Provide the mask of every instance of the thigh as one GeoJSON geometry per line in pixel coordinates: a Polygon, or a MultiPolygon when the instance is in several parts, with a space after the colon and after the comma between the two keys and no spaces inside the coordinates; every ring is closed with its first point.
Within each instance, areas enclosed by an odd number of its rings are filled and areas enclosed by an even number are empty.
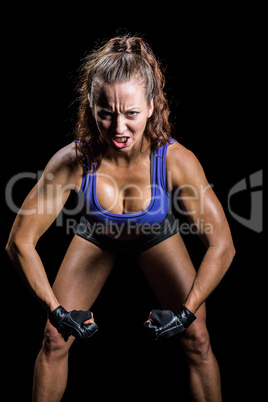
{"type": "Polygon", "coordinates": [[[90,309],[100,292],[114,265],[115,258],[113,254],[105,250],[101,249],[92,243],[76,235],[75,235],[67,251],[53,285],[53,290],[60,304],[68,310],[85,310],[90,309]]]}
{"type": "MultiPolygon", "coordinates": [[[[196,271],[193,265],[185,245],[179,233],[167,239],[139,255],[137,258],[140,266],[144,274],[154,291],[163,309],[169,309],[173,311],[177,311],[179,307],[183,304],[191,288],[196,275],[196,271]]],[[[205,319],[205,308],[203,305],[196,314],[205,319]]]]}

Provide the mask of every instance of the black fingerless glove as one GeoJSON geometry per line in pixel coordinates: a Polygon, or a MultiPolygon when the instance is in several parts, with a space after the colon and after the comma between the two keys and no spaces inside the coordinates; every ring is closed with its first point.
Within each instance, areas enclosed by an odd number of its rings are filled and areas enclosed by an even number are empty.
{"type": "Polygon", "coordinates": [[[151,318],[152,322],[147,321],[144,325],[150,336],[155,340],[167,338],[177,335],[181,336],[184,332],[189,326],[197,317],[192,313],[183,305],[178,312],[174,313],[169,310],[155,310],[157,309],[151,311],[151,318]]]}
{"type": "Polygon", "coordinates": [[[49,319],[51,323],[58,331],[63,337],[66,343],[70,335],[77,337],[75,338],[85,339],[90,337],[98,331],[98,327],[95,323],[91,323],[87,325],[84,325],[83,322],[91,318],[93,314],[89,311],[81,311],[73,310],[69,312],[65,310],[62,306],[59,306],[49,314],[49,319]]]}

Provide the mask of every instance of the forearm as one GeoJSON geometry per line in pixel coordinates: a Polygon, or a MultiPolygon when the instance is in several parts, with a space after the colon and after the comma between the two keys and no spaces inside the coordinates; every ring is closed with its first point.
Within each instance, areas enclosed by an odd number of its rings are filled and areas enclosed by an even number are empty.
{"type": "Polygon", "coordinates": [[[35,248],[32,244],[21,244],[19,245],[14,242],[8,244],[7,251],[10,258],[26,285],[34,295],[37,299],[44,307],[48,312],[54,310],[59,304],[56,298],[50,285],[43,265],[39,255],[35,248]]]}
{"type": "Polygon", "coordinates": [[[231,263],[235,253],[232,243],[230,245],[223,247],[210,246],[207,251],[198,270],[194,281],[191,289],[188,295],[184,304],[191,312],[195,313],[202,304],[214,290],[217,286],[225,274],[229,267],[231,263]]]}

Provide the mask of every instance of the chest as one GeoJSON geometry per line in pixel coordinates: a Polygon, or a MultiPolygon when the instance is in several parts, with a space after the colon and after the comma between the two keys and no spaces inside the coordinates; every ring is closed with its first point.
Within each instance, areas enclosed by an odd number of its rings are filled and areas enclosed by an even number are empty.
{"type": "Polygon", "coordinates": [[[144,210],[150,205],[152,191],[151,180],[151,168],[150,159],[134,164],[127,168],[113,167],[104,164],[95,175],[95,195],[101,207],[107,211],[117,214],[136,213],[144,210]]]}

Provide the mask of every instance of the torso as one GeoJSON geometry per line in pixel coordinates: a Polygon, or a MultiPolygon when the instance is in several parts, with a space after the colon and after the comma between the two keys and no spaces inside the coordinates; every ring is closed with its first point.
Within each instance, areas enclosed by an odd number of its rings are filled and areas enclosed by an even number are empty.
{"type": "Polygon", "coordinates": [[[169,191],[167,187],[166,172],[166,157],[168,149],[175,143],[173,139],[173,143],[165,145],[154,152],[149,147],[147,152],[141,153],[128,161],[118,158],[118,160],[110,160],[104,157],[97,172],[90,173],[92,166],[89,162],[88,169],[85,168],[81,185],[81,192],[83,192],[85,202],[83,207],[82,214],[88,221],[92,225],[98,224],[106,228],[110,225],[115,225],[126,228],[130,239],[135,232],[135,237],[141,235],[141,231],[137,232],[135,228],[140,227],[144,225],[152,227],[161,223],[167,216],[170,210],[170,200],[169,191]]]}
{"type": "MultiPolygon", "coordinates": [[[[86,174],[81,165],[79,167],[79,182],[76,187],[81,189],[84,193],[86,201],[93,195],[93,202],[95,211],[92,215],[88,217],[85,209],[81,212],[86,218],[92,222],[101,222],[108,221],[117,223],[138,217],[137,222],[146,222],[146,218],[152,225],[158,219],[157,213],[153,218],[146,213],[146,209],[150,210],[153,193],[151,183],[151,163],[149,152],[128,162],[123,165],[109,160],[104,157],[98,170],[95,175],[91,174],[86,174]]],[[[165,205],[165,212],[169,207],[169,200],[166,193],[171,191],[176,187],[184,180],[184,168],[187,163],[189,151],[176,141],[170,144],[166,149],[166,154],[165,175],[167,180],[160,193],[156,194],[156,199],[161,199],[161,206],[165,205]]],[[[162,158],[155,157],[154,161],[155,173],[163,165],[162,158]]],[[[159,218],[164,219],[164,215],[159,214],[159,218]]]]}

